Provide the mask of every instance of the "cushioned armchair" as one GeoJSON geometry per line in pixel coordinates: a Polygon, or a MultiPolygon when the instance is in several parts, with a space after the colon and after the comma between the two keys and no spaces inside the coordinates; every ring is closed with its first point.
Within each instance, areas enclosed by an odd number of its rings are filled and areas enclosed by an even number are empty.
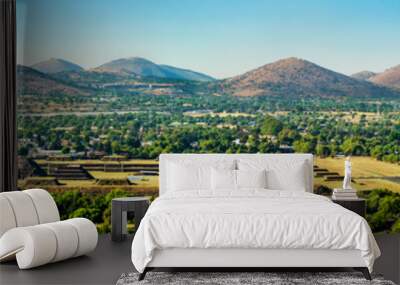
{"type": "Polygon", "coordinates": [[[98,238],[98,234],[95,226],[90,220],[83,218],[75,218],[61,221],[57,207],[52,197],[47,191],[40,189],[29,189],[31,190],[7,192],[0,193],[0,262],[10,260],[16,258],[18,265],[20,269],[26,269],[83,255],[95,249],[98,238]]]}

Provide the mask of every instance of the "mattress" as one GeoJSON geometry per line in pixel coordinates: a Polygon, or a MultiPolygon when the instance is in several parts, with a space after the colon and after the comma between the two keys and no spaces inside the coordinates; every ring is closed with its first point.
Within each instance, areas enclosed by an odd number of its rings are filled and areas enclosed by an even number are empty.
{"type": "Polygon", "coordinates": [[[360,216],[332,202],[328,198],[306,192],[250,189],[216,195],[200,195],[195,191],[173,192],[164,194],[153,202],[141,223],[132,243],[132,261],[136,269],[141,273],[152,260],[156,250],[171,249],[320,249],[345,250],[359,250],[367,267],[372,271],[374,260],[381,254],[367,222],[360,216]]]}

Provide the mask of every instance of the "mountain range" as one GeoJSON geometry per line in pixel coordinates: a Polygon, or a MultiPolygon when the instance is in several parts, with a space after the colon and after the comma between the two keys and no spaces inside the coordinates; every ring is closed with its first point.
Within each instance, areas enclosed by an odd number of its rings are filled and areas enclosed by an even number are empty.
{"type": "Polygon", "coordinates": [[[89,94],[85,89],[76,87],[58,80],[47,74],[45,74],[27,66],[17,65],[17,93],[27,95],[45,95],[60,94],[64,94],[72,96],[83,96],[89,94]]]}
{"type": "Polygon", "coordinates": [[[398,65],[384,71],[384,72],[377,74],[369,79],[371,82],[382,85],[396,87],[396,88],[400,88],[400,65],[398,65]]]}
{"type": "Polygon", "coordinates": [[[222,84],[226,92],[231,93],[237,96],[257,96],[261,95],[268,96],[302,96],[333,97],[344,96],[365,98],[382,97],[400,97],[400,92],[384,86],[379,86],[367,81],[354,79],[354,78],[335,72],[305,60],[292,57],[273,62],[260,67],[240,75],[224,80],[222,84]]]}
{"type": "MultiPolygon", "coordinates": [[[[120,75],[132,75],[142,77],[152,77],[168,79],[201,81],[211,81],[216,80],[210,76],[201,73],[186,69],[179,68],[167,65],[159,65],[146,59],[138,57],[133,57],[131,58],[123,58],[111,61],[89,70],[89,72],[110,73],[114,73],[120,75]]],[[[83,72],[84,70],[82,67],[74,63],[61,59],[52,58],[33,65],[31,67],[43,73],[50,74],[54,74],[64,72],[83,72]]]]}
{"type": "Polygon", "coordinates": [[[383,72],[379,73],[375,73],[370,71],[363,71],[352,75],[354,78],[362,80],[367,80],[376,84],[390,87],[399,88],[400,88],[400,65],[398,65],[387,69],[383,72]]]}
{"type": "Polygon", "coordinates": [[[198,72],[165,65],[160,65],[143,58],[134,57],[114,60],[92,69],[86,70],[76,64],[60,59],[52,59],[33,65],[32,68],[20,66],[18,74],[23,80],[23,91],[28,92],[36,91],[40,94],[46,94],[60,90],[67,94],[87,94],[87,90],[81,86],[96,86],[90,83],[109,83],[116,80],[120,81],[124,78],[133,78],[137,81],[146,78],[169,80],[188,80],[204,82],[220,89],[221,92],[238,96],[282,96],[295,98],[305,96],[322,97],[347,97],[369,98],[392,97],[400,98],[400,70],[400,65],[379,74],[365,71],[349,76],[327,69],[309,61],[293,57],[279,60],[262,66],[237,76],[221,80],[216,80],[210,76],[198,72]]]}

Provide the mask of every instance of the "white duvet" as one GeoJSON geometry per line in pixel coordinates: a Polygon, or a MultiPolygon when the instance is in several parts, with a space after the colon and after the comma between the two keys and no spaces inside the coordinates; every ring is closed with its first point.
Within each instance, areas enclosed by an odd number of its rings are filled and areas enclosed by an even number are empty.
{"type": "Polygon", "coordinates": [[[255,248],[326,249],[359,249],[367,267],[372,271],[374,260],[381,254],[367,222],[360,216],[332,202],[327,198],[309,193],[294,191],[260,190],[241,191],[220,193],[218,197],[204,193],[200,195],[196,192],[185,191],[178,194],[166,194],[156,199],[151,205],[142,221],[134,238],[132,246],[132,261],[136,269],[141,273],[152,258],[155,249],[176,248],[255,248]]]}

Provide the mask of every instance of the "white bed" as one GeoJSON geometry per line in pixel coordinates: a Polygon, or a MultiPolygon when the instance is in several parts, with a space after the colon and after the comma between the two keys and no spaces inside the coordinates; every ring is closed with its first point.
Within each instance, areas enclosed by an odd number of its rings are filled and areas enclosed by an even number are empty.
{"type": "Polygon", "coordinates": [[[132,243],[132,261],[137,270],[143,274],[139,277],[143,279],[147,270],[157,267],[295,267],[352,267],[360,269],[368,279],[372,269],[374,261],[381,254],[367,223],[362,217],[332,202],[327,198],[312,194],[313,184],[313,157],[309,154],[162,154],[160,158],[160,197],[153,202],[141,223],[132,243]],[[262,188],[254,188],[253,182],[258,169],[266,170],[266,185],[262,188]],[[228,177],[226,173],[235,173],[235,189],[222,180],[215,184],[215,175],[228,177]],[[207,168],[219,169],[224,164],[220,173],[210,175],[207,168]],[[195,176],[190,175],[191,168],[199,169],[195,176]],[[238,188],[239,183],[253,187],[238,188]]]}

